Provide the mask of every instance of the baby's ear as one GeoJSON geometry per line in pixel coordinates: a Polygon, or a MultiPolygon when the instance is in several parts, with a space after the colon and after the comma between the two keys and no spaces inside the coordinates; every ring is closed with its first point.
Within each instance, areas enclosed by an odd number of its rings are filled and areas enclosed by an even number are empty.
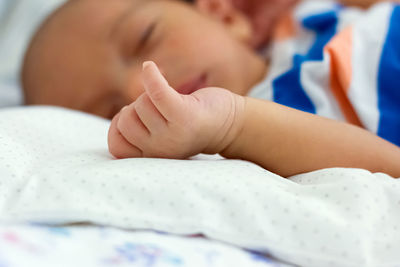
{"type": "Polygon", "coordinates": [[[196,8],[201,12],[221,22],[234,36],[236,38],[245,43],[249,43],[252,37],[253,31],[251,23],[247,16],[233,5],[232,0],[196,0],[196,8]]]}

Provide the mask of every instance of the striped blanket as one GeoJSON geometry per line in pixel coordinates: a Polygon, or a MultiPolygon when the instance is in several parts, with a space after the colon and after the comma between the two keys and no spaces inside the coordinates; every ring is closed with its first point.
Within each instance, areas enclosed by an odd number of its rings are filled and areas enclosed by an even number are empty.
{"type": "Polygon", "coordinates": [[[395,144],[400,146],[400,83],[398,79],[400,75],[400,6],[389,2],[377,4],[368,10],[363,10],[341,6],[336,1],[303,1],[282,18],[277,28],[271,50],[271,62],[269,74],[265,80],[251,91],[249,95],[270,100],[297,109],[337,120],[346,121],[364,128],[395,144]]]}

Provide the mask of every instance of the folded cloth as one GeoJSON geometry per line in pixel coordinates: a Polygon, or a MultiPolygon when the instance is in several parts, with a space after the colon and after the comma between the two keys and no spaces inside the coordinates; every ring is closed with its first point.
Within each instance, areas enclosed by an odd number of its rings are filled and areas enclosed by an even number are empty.
{"type": "Polygon", "coordinates": [[[218,242],[201,238],[182,237],[160,233],[140,231],[141,232],[128,231],[107,227],[89,226],[91,225],[75,226],[51,227],[43,225],[0,225],[0,266],[28,267],[35,266],[47,267],[62,266],[87,267],[96,266],[126,266],[179,267],[218,267],[235,266],[258,267],[290,267],[267,256],[239,249],[239,248],[218,242]]]}

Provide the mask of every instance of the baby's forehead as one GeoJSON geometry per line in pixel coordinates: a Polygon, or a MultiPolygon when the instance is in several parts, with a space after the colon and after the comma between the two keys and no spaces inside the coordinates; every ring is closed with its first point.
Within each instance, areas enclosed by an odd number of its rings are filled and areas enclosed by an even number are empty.
{"type": "Polygon", "coordinates": [[[51,15],[41,27],[35,35],[35,43],[39,44],[43,47],[64,47],[64,43],[79,45],[90,42],[94,47],[98,44],[108,42],[113,29],[125,18],[127,13],[135,13],[131,10],[137,10],[141,9],[142,4],[146,2],[153,2],[158,0],[70,0],[51,15]]]}
{"type": "Polygon", "coordinates": [[[61,21],[64,21],[68,25],[78,24],[81,28],[88,28],[84,26],[91,26],[104,27],[117,22],[123,18],[127,12],[133,9],[140,9],[142,4],[154,0],[76,0],[74,1],[70,1],[60,10],[60,14],[57,15],[61,21]]]}

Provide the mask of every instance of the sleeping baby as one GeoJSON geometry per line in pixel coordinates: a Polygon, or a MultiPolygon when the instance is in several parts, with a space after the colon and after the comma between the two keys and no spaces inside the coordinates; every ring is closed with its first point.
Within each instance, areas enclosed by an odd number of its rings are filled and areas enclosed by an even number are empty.
{"type": "MultiPolygon", "coordinates": [[[[26,104],[58,105],[91,113],[112,119],[108,138],[109,150],[116,158],[149,157],[183,159],[199,153],[219,154],[227,158],[248,160],[284,177],[328,167],[347,167],[362,168],[375,172],[384,172],[395,177],[400,177],[400,93],[396,79],[400,74],[400,6],[389,2],[376,4],[365,10],[350,8],[332,1],[301,1],[287,9],[279,9],[279,20],[264,54],[253,49],[254,29],[248,17],[228,0],[200,0],[195,4],[174,0],[70,0],[47,19],[34,37],[26,54],[22,75],[26,104]]],[[[359,4],[363,1],[346,1],[346,4],[359,4]]]]}

